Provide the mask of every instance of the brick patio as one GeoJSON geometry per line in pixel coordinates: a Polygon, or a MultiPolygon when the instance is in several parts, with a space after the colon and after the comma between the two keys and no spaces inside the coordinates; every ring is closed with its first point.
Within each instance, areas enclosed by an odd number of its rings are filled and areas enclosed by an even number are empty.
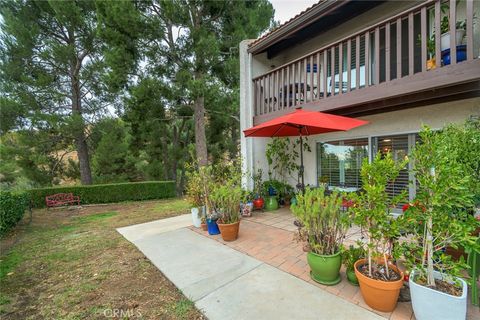
{"type": "MultiPolygon", "coordinates": [[[[236,241],[230,242],[223,241],[220,235],[210,236],[207,232],[191,227],[194,231],[220,242],[230,247],[280,269],[333,294],[389,319],[394,320],[415,319],[410,302],[399,302],[396,309],[391,313],[385,313],[373,310],[363,300],[359,288],[350,284],[346,279],[345,272],[343,266],[341,272],[342,281],[334,286],[327,286],[317,283],[311,279],[309,274],[310,270],[306,258],[306,254],[302,249],[302,245],[293,240],[296,228],[293,224],[294,219],[288,208],[283,208],[273,212],[263,212],[255,211],[252,217],[243,218],[241,223],[239,237],[236,241]]],[[[473,306],[469,303],[467,319],[480,319],[480,309],[473,306]]],[[[358,229],[351,229],[346,244],[352,243],[361,237],[358,229]]]]}

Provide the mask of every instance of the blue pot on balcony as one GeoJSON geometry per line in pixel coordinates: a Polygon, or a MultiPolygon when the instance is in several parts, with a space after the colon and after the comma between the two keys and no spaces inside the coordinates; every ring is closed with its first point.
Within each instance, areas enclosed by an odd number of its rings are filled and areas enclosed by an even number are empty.
{"type": "Polygon", "coordinates": [[[212,219],[208,219],[206,220],[207,224],[208,233],[211,235],[216,235],[220,234],[219,227],[218,229],[217,221],[212,219]]]}
{"type": "MultiPolygon", "coordinates": [[[[466,60],[466,45],[460,45],[456,46],[456,57],[457,63],[466,60]]],[[[451,62],[450,52],[450,48],[443,50],[441,54],[442,55],[442,59],[443,65],[449,65],[451,62]]]]}

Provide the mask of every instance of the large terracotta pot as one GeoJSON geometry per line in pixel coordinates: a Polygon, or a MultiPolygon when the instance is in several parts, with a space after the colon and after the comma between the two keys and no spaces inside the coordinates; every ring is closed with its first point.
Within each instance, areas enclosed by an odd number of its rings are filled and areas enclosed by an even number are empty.
{"type": "Polygon", "coordinates": [[[355,274],[357,277],[362,295],[367,305],[376,310],[384,312],[391,312],[395,309],[400,291],[403,285],[403,273],[395,266],[389,264],[389,267],[399,274],[401,279],[391,282],[376,280],[368,277],[358,271],[358,267],[366,263],[366,259],[362,259],[357,261],[354,265],[355,274]]]}
{"type": "Polygon", "coordinates": [[[224,224],[220,222],[218,222],[218,227],[219,227],[222,238],[225,241],[233,241],[237,239],[238,237],[240,220],[238,222],[230,224],[224,224]]]}

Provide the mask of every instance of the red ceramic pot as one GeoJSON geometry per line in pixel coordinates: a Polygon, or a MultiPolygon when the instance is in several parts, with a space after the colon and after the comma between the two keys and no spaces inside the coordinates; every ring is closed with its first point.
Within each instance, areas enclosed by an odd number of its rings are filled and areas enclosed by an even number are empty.
{"type": "Polygon", "coordinates": [[[264,205],[264,201],[265,202],[263,198],[261,197],[258,198],[254,200],[253,201],[254,209],[263,209],[264,205]]]}

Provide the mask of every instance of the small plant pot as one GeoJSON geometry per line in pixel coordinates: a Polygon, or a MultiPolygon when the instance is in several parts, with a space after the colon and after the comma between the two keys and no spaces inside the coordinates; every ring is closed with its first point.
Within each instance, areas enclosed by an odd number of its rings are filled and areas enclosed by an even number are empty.
{"type": "Polygon", "coordinates": [[[436,68],[436,59],[434,58],[430,58],[432,59],[427,60],[426,65],[426,69],[428,70],[432,70],[436,68]]]}
{"type": "Polygon", "coordinates": [[[208,229],[207,224],[205,223],[201,223],[201,228],[203,231],[207,231],[208,229]]]}
{"type": "Polygon", "coordinates": [[[346,273],[347,279],[349,283],[355,286],[359,286],[359,283],[357,278],[353,269],[349,270],[346,270],[346,273]]]}
{"type": "Polygon", "coordinates": [[[261,197],[258,198],[253,201],[254,210],[262,210],[264,206],[265,201],[263,201],[265,200],[261,197]]]}
{"type": "Polygon", "coordinates": [[[265,209],[268,211],[272,211],[277,210],[279,206],[277,201],[276,196],[269,196],[267,200],[265,205],[265,209]]]}
{"type": "Polygon", "coordinates": [[[225,241],[233,241],[237,239],[238,237],[240,221],[237,221],[239,222],[228,224],[226,224],[218,223],[218,227],[219,227],[222,238],[225,241]]]}
{"type": "MultiPolygon", "coordinates": [[[[467,306],[467,284],[463,279],[457,278],[462,284],[462,295],[458,297],[432,289],[416,283],[415,281],[415,271],[411,272],[409,280],[409,283],[412,305],[416,319],[420,320],[435,319],[463,320],[466,318],[467,306]]],[[[441,272],[434,271],[434,276],[437,280],[442,277],[441,272]]]]}
{"type": "Polygon", "coordinates": [[[400,275],[400,280],[388,282],[386,281],[376,280],[366,276],[358,270],[358,267],[366,263],[366,259],[359,259],[354,265],[355,276],[357,277],[362,295],[367,305],[376,310],[384,312],[392,312],[396,306],[400,291],[403,285],[403,273],[395,266],[389,264],[389,267],[400,275]]]}
{"type": "Polygon", "coordinates": [[[191,208],[191,212],[193,225],[194,227],[199,228],[201,225],[201,218],[199,214],[199,208],[193,207],[195,208],[191,208]]]}
{"type": "Polygon", "coordinates": [[[216,220],[208,219],[207,220],[207,229],[209,234],[212,235],[216,235],[220,234],[220,231],[217,224],[216,220]]]}
{"type": "Polygon", "coordinates": [[[319,255],[314,253],[310,251],[307,255],[307,261],[309,265],[311,270],[310,275],[313,280],[319,283],[326,285],[335,285],[341,281],[340,273],[339,273],[341,265],[341,257],[340,252],[333,255],[319,255]]]}

